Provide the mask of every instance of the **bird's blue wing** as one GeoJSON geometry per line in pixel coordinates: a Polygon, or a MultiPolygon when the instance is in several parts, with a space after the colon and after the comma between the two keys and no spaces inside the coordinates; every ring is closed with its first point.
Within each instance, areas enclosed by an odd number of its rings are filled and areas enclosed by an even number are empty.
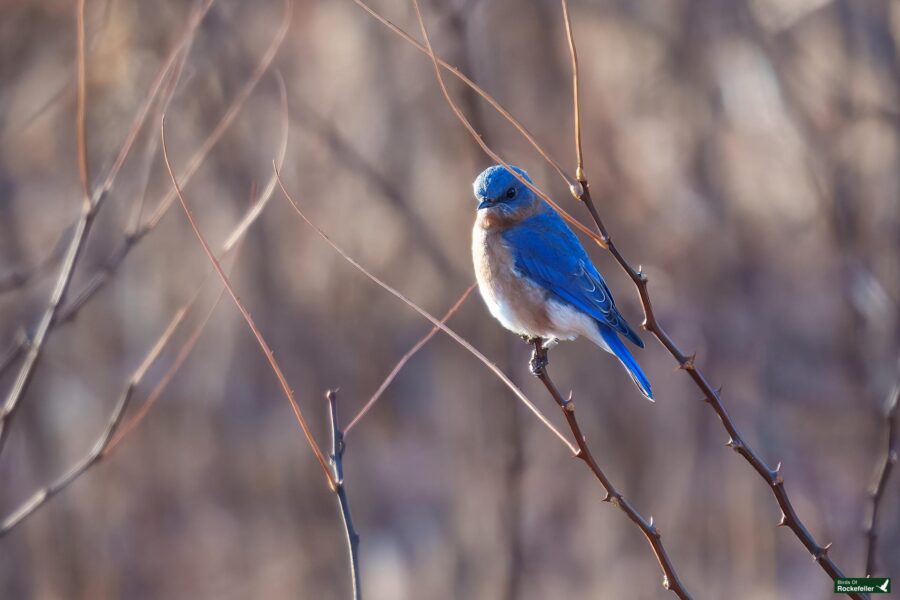
{"type": "Polygon", "coordinates": [[[623,335],[638,347],[643,347],[643,342],[620,314],[609,290],[602,277],[593,265],[581,244],[559,215],[551,209],[529,218],[518,225],[503,232],[502,236],[511,249],[515,268],[519,273],[547,290],[562,300],[574,306],[604,325],[623,335]]]}

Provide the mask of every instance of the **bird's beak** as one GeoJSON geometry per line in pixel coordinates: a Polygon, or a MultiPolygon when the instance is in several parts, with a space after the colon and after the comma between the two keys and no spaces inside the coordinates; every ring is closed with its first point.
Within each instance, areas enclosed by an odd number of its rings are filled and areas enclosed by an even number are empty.
{"type": "Polygon", "coordinates": [[[490,207],[493,203],[489,200],[483,200],[478,204],[477,209],[478,210],[479,210],[490,207]]]}

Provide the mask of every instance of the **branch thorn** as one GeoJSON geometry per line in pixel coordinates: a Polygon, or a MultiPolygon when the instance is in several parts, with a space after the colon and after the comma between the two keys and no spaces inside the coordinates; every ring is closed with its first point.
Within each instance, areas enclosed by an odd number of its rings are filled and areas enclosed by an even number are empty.
{"type": "Polygon", "coordinates": [[[686,371],[690,371],[694,370],[694,364],[696,356],[696,351],[689,356],[683,362],[679,364],[679,368],[686,371]]]}

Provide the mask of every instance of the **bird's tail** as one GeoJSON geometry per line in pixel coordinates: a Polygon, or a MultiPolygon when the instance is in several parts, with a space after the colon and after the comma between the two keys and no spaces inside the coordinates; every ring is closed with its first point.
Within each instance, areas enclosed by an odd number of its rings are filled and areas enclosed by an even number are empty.
{"type": "Polygon", "coordinates": [[[650,401],[654,401],[650,383],[648,379],[633,356],[615,331],[610,328],[602,326],[599,327],[601,337],[609,349],[620,361],[627,370],[643,395],[650,401]]]}

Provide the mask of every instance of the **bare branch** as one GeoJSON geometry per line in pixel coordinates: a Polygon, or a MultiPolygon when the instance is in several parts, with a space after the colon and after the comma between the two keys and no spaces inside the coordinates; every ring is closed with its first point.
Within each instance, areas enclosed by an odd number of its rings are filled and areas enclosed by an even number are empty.
{"type": "MultiPolygon", "coordinates": [[[[143,420],[184,364],[192,352],[225,292],[224,286],[220,289],[217,298],[180,347],[173,361],[136,412],[123,423],[122,419],[131,402],[131,396],[174,332],[199,299],[207,281],[205,276],[200,282],[190,298],[176,313],[163,334],[130,378],[125,391],[111,414],[107,428],[87,455],[76,463],[67,473],[48,486],[39,490],[3,520],[0,526],[0,538],[20,524],[55,496],[87,472],[90,468],[108,458],[126,437],[132,433],[143,420]]],[[[255,199],[255,189],[254,199],[245,216],[233,230],[241,233],[237,237],[233,234],[228,238],[236,242],[224,246],[221,252],[220,260],[231,254],[236,262],[247,227],[254,220],[248,220],[247,215],[259,215],[258,207],[266,198],[255,199]]]]}
{"type": "Polygon", "coordinates": [[[85,0],[78,0],[76,11],[77,32],[76,39],[76,120],[77,154],[80,179],[83,193],[84,211],[89,211],[91,203],[91,191],[86,138],[86,72],[85,49],[85,25],[84,20],[85,0]]]}
{"type": "MultiPolygon", "coordinates": [[[[283,16],[278,30],[275,34],[271,43],[257,65],[254,71],[213,131],[206,139],[201,147],[189,160],[186,167],[179,177],[179,181],[187,182],[200,167],[208,154],[227,130],[262,77],[269,68],[284,40],[291,23],[292,5],[291,0],[285,0],[283,16]]],[[[177,198],[174,191],[170,191],[161,201],[148,221],[140,231],[153,230],[177,198]]]]}
{"type": "Polygon", "coordinates": [[[138,110],[133,125],[129,131],[117,157],[109,171],[102,186],[98,189],[98,193],[104,194],[110,190],[116,177],[128,156],[139,133],[147,119],[153,100],[158,94],[167,74],[172,70],[185,47],[193,38],[193,34],[213,4],[214,0],[205,0],[190,20],[184,32],[170,51],[166,61],[154,80],[142,106],[138,110]]]}
{"type": "Polygon", "coordinates": [[[234,290],[229,280],[200,230],[188,206],[180,188],[170,162],[166,145],[165,132],[165,116],[161,124],[161,135],[164,161],[179,201],[203,249],[248,325],[267,359],[282,389],[290,404],[296,418],[321,468],[330,488],[334,490],[335,482],[322,451],[316,442],[288,383],[270,348],[255,323],[251,315],[234,290]]]}
{"type": "Polygon", "coordinates": [[[548,363],[547,351],[543,346],[543,339],[534,339],[533,343],[532,373],[540,379],[563,413],[576,440],[578,451],[575,456],[583,461],[594,474],[606,492],[605,501],[620,509],[640,530],[651,547],[664,574],[663,587],[674,592],[681,600],[689,600],[691,596],[682,583],[662,543],[660,531],[655,525],[652,516],[648,521],[632,506],[610,481],[594,458],[587,444],[576,417],[574,402],[571,395],[565,400],[552,381],[547,370],[548,363]]]}
{"type": "MultiPolygon", "coordinates": [[[[153,217],[137,229],[130,232],[112,254],[104,267],[92,276],[78,295],[61,309],[58,319],[52,327],[72,321],[82,308],[102,289],[113,279],[124,260],[145,237],[154,230],[175,199],[175,193],[170,191],[166,193],[160,201],[153,217]]],[[[203,144],[191,157],[180,180],[186,184],[203,163],[212,149],[233,122],[235,118],[273,59],[275,54],[270,50],[279,48],[287,31],[288,18],[283,18],[282,27],[276,35],[268,50],[261,59],[256,70],[227,110],[203,144]]],[[[0,362],[0,376],[21,356],[33,345],[33,341],[26,336],[22,336],[15,340],[0,362]]],[[[287,127],[282,127],[282,147],[286,147],[287,127]]],[[[282,124],[286,121],[287,103],[282,102],[282,124]]],[[[261,196],[261,201],[267,201],[272,196],[270,192],[261,196]]],[[[0,438],[2,438],[2,413],[0,413],[0,438]]],[[[270,182],[266,189],[272,187],[270,182]]],[[[279,155],[283,160],[283,152],[279,155]]]]}
{"type": "MultiPolygon", "coordinates": [[[[68,291],[77,262],[80,256],[99,205],[91,202],[89,190],[85,187],[81,213],[77,222],[62,266],[48,304],[40,320],[32,342],[28,346],[25,359],[7,396],[0,412],[0,453],[2,453],[12,421],[29,386],[42,356],[46,339],[57,318],[68,291]]],[[[77,123],[79,164],[82,175],[82,183],[87,187],[87,162],[84,131],[84,77],[85,73],[84,58],[84,0],[79,0],[76,19],[77,31],[77,49],[78,104],[76,119],[77,123]]]]}
{"type": "MultiPolygon", "coordinates": [[[[611,238],[592,200],[590,188],[583,169],[579,163],[581,191],[574,196],[585,204],[595,224],[600,237],[606,241],[607,248],[619,265],[631,279],[637,290],[644,314],[643,328],[653,334],[657,339],[677,361],[680,369],[686,372],[704,395],[706,401],[717,414],[729,436],[728,445],[744,458],[768,484],[782,512],[780,525],[788,527],[804,545],[822,568],[833,580],[844,575],[828,554],[831,544],[823,546],[818,543],[797,514],[786,491],[780,462],[775,469],[771,468],[744,439],[723,405],[720,393],[713,388],[695,363],[695,354],[687,355],[680,349],[659,323],[653,310],[648,290],[648,278],[644,273],[636,269],[624,258],[611,238]]],[[[567,27],[573,68],[577,72],[578,66],[574,41],[566,12],[567,27]]],[[[573,99],[576,115],[578,110],[577,88],[573,99]]],[[[849,593],[852,598],[864,598],[861,594],[849,593]]],[[[577,82],[577,73],[573,76],[577,82]]]]}
{"type": "MultiPolygon", "coordinates": [[[[193,38],[193,34],[215,0],[207,0],[193,16],[185,30],[169,53],[164,63],[157,73],[135,116],[114,162],[101,186],[85,197],[95,204],[99,204],[111,188],[121,168],[131,151],[135,140],[147,119],[149,110],[160,93],[161,87],[167,78],[170,82],[169,90],[160,104],[164,107],[168,102],[180,76],[179,69],[174,68],[177,60],[181,65],[186,57],[185,47],[193,38]]],[[[77,222],[60,234],[60,240],[52,252],[33,267],[26,269],[18,269],[0,278],[0,292],[16,289],[26,284],[51,267],[62,253],[62,241],[77,227],[77,222]]],[[[79,139],[77,143],[80,174],[83,184],[88,180],[86,144],[84,137],[84,105],[83,64],[84,57],[80,55],[76,71],[77,131],[79,139]],[[80,167],[83,161],[85,170],[80,167]]],[[[5,362],[0,369],[1,374],[5,369],[5,362]]],[[[99,205],[92,210],[99,210],[99,205]]]]}
{"type": "Polygon", "coordinates": [[[561,0],[562,9],[564,20],[567,40],[570,52],[572,68],[573,104],[574,110],[574,129],[576,156],[576,178],[580,181],[584,180],[582,138],[579,90],[579,73],[577,53],[570,17],[569,16],[567,0],[561,0]]]}
{"type": "Polygon", "coordinates": [[[362,594],[360,580],[359,553],[359,536],[354,527],[350,508],[344,482],[343,467],[343,455],[345,448],[344,431],[340,430],[337,413],[337,390],[330,390],[325,394],[329,404],[332,444],[330,459],[335,483],[333,490],[337,497],[347,540],[354,600],[361,600],[362,594]]]}

